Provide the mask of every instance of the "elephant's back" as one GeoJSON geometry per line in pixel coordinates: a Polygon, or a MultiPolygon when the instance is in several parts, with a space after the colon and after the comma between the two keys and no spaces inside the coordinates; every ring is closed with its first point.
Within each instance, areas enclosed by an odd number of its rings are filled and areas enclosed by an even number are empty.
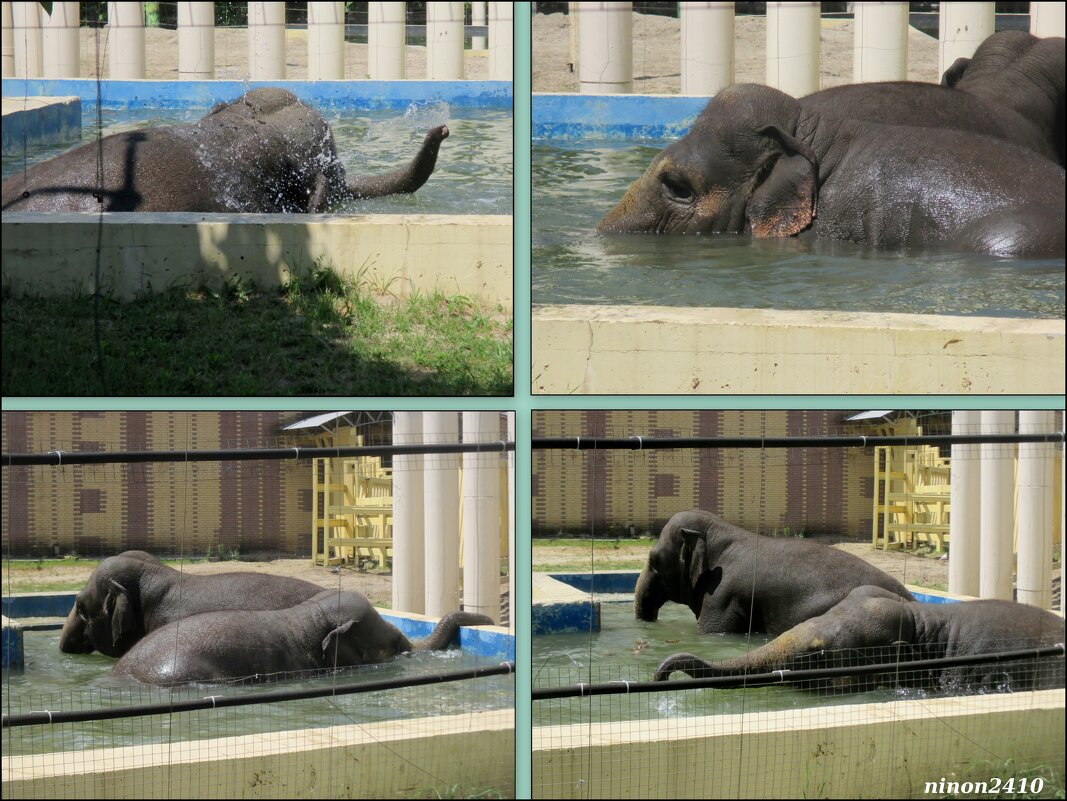
{"type": "Polygon", "coordinates": [[[168,594],[152,615],[146,609],[146,628],[150,631],[159,629],[180,620],[209,613],[235,610],[252,612],[290,609],[324,591],[321,586],[295,578],[246,571],[208,575],[173,575],[168,579],[171,583],[168,594]]]}

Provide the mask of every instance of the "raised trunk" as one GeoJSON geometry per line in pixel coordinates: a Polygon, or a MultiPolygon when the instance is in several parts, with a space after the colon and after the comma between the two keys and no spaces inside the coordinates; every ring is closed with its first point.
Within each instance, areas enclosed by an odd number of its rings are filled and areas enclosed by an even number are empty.
{"type": "Polygon", "coordinates": [[[60,650],[65,653],[90,653],[95,649],[89,639],[86,624],[76,615],[76,607],[72,607],[69,613],[61,631],[59,643],[60,650]]]}
{"type": "Polygon", "coordinates": [[[456,635],[461,626],[470,626],[493,625],[494,621],[486,615],[469,612],[453,612],[441,619],[431,634],[426,638],[416,641],[413,645],[414,650],[442,650],[446,648],[456,635]]]}
{"type": "Polygon", "coordinates": [[[824,648],[826,644],[818,635],[817,627],[806,621],[768,643],[744,656],[711,664],[692,654],[675,654],[662,661],[654,675],[654,681],[666,681],[674,671],[683,672],[694,678],[741,675],[747,673],[759,673],[788,668],[793,661],[802,654],[824,648]]]}
{"type": "Polygon", "coordinates": [[[423,185],[433,172],[441,143],[450,134],[447,126],[443,125],[432,129],[428,132],[419,151],[413,160],[404,168],[387,173],[369,176],[359,176],[348,181],[347,190],[354,199],[365,199],[401,193],[413,193],[423,185]]]}

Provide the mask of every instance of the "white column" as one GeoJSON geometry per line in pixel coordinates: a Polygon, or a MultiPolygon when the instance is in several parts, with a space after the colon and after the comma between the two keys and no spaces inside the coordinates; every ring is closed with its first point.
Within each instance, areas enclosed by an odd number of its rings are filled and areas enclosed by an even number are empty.
{"type": "MultiPolygon", "coordinates": [[[[516,623],[516,589],[515,585],[516,577],[516,550],[515,525],[516,518],[515,503],[515,474],[516,452],[512,451],[507,454],[508,464],[508,519],[509,537],[508,541],[509,567],[508,583],[509,587],[509,630],[514,634],[516,623]]],[[[508,441],[516,442],[516,413],[510,410],[507,414],[507,430],[508,441]]]]}
{"type": "Polygon", "coordinates": [[[401,80],[405,78],[406,6],[403,2],[370,2],[368,6],[368,71],[370,79],[381,80],[401,80]]]}
{"type": "MultiPolygon", "coordinates": [[[[487,26],[488,17],[486,3],[484,2],[472,2],[472,26],[487,26]]],[[[472,51],[483,51],[487,49],[488,36],[472,36],[472,51]]]]}
{"type": "MultiPolygon", "coordinates": [[[[459,609],[460,595],[459,550],[460,539],[459,466],[462,457],[457,454],[426,455],[424,459],[425,537],[425,572],[424,613],[437,618],[459,609]]],[[[429,444],[459,443],[459,415],[455,412],[423,412],[423,441],[429,444]]]]}
{"type": "Polygon", "coordinates": [[[579,71],[580,91],[584,94],[619,94],[632,92],[633,67],[632,62],[632,2],[587,2],[582,5],[579,32],[579,71]]]}
{"type": "Polygon", "coordinates": [[[1035,36],[1042,37],[1063,37],[1065,33],[1065,7],[1064,2],[1030,2],[1030,33],[1035,36]]]}
{"type": "Polygon", "coordinates": [[[572,66],[572,70],[576,75],[580,75],[580,50],[579,41],[580,19],[580,2],[568,2],[568,23],[570,63],[572,66]]]}
{"type": "Polygon", "coordinates": [[[820,4],[816,2],[767,2],[766,80],[767,84],[795,97],[801,97],[820,89],[820,4]]]}
{"type": "Polygon", "coordinates": [[[1,7],[2,11],[2,56],[0,62],[2,69],[2,78],[15,77],[14,19],[13,2],[3,2],[1,7]]]}
{"type": "Polygon", "coordinates": [[[491,80],[513,80],[513,4],[506,2],[491,2],[489,6],[489,75],[491,80]]]}
{"type": "Polygon", "coordinates": [[[308,7],[308,80],[342,80],[344,76],[344,2],[309,2],[308,7]]]}
{"type": "Polygon", "coordinates": [[[177,7],[178,39],[178,71],[180,80],[213,80],[215,76],[214,32],[215,19],[213,2],[178,2],[177,7]]]}
{"type": "Polygon", "coordinates": [[[43,75],[47,78],[78,78],[80,70],[79,15],[79,2],[55,2],[52,7],[52,14],[43,14],[43,75]]]}
{"type": "Polygon", "coordinates": [[[427,2],[426,10],[427,80],[463,80],[463,75],[464,7],[462,2],[427,2]]]}
{"type": "MultiPolygon", "coordinates": [[[[393,564],[392,609],[399,611],[422,613],[424,600],[424,506],[423,455],[402,455],[393,458],[393,564]]],[[[419,444],[422,439],[422,412],[395,412],[393,416],[393,445],[419,444]]]]}
{"type": "Polygon", "coordinates": [[[251,2],[248,9],[249,21],[248,32],[249,74],[252,81],[285,80],[285,2],[251,2]]]}
{"type": "Polygon", "coordinates": [[[145,79],[146,73],[144,11],[142,3],[130,2],[108,2],[108,41],[110,78],[117,80],[132,80],[145,79]]]}
{"type": "Polygon", "coordinates": [[[681,94],[686,95],[711,96],[734,82],[734,3],[730,2],[679,2],[681,46],[681,94]]]}
{"type": "MultiPolygon", "coordinates": [[[[502,456],[499,450],[485,453],[469,453],[463,455],[463,605],[466,611],[478,612],[488,615],[495,621],[500,619],[499,576],[499,467],[502,456]]],[[[500,441],[498,412],[462,412],[463,442],[495,442],[500,441]]]]}
{"type": "MultiPolygon", "coordinates": [[[[980,539],[981,543],[979,595],[983,598],[1011,600],[1014,569],[1013,538],[1014,474],[1014,446],[999,444],[981,444],[981,500],[980,539]]],[[[1015,429],[1015,411],[981,411],[982,433],[1012,433],[1015,429]]]]}
{"type": "Polygon", "coordinates": [[[14,68],[16,77],[25,78],[36,78],[42,76],[43,68],[41,17],[44,12],[38,2],[15,2],[13,6],[14,68]]]}
{"type": "MultiPolygon", "coordinates": [[[[952,445],[950,466],[951,472],[949,563],[949,593],[977,596],[979,592],[980,536],[980,498],[981,494],[980,447],[976,445],[952,445]]],[[[981,416],[979,411],[952,411],[952,434],[979,434],[981,416]]]]}
{"type": "Polygon", "coordinates": [[[939,76],[959,58],[972,56],[980,43],[994,32],[994,2],[946,2],[940,4],[939,33],[939,76]]]}
{"type": "Polygon", "coordinates": [[[853,59],[853,82],[902,81],[907,79],[907,53],[909,22],[907,2],[856,2],[855,8],[853,59]]]}
{"type": "MultiPolygon", "coordinates": [[[[1017,504],[1018,526],[1018,555],[1017,598],[1019,602],[1046,608],[1046,604],[1051,596],[1052,527],[1052,490],[1048,468],[1055,453],[1052,446],[1045,443],[1019,443],[1019,454],[1017,504]]],[[[1050,411],[1019,411],[1019,433],[1037,433],[1052,432],[1054,425],[1054,413],[1050,411]]]]}

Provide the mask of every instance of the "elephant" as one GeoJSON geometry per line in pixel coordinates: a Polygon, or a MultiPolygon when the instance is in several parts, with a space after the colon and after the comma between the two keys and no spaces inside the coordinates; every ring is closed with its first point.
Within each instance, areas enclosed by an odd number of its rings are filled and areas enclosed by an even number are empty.
{"type": "Polygon", "coordinates": [[[322,591],[319,585],[298,579],[250,572],[234,572],[203,576],[183,574],[142,551],[128,551],[104,560],[95,568],[85,586],[79,593],[60,635],[60,649],[69,653],[88,653],[95,650],[108,656],[120,657],[145,635],[174,621],[193,615],[220,610],[239,609],[248,610],[288,608],[322,591]]]}
{"type": "Polygon", "coordinates": [[[913,600],[905,586],[860,558],[826,545],[800,539],[762,537],[727,522],[717,515],[698,509],[675,514],[663,527],[635,587],[634,608],[636,618],[654,622],[662,605],[668,601],[688,605],[697,619],[697,629],[701,634],[762,632],[777,635],[832,608],[857,586],[876,585],[902,599],[913,600]]]}
{"type": "Polygon", "coordinates": [[[321,212],[344,201],[417,191],[433,173],[442,141],[450,135],[446,124],[430,129],[413,161],[397,171],[348,180],[329,126],[322,116],[287,90],[269,87],[255,89],[228,103],[218,104],[198,122],[113,134],[36,165],[2,182],[2,202],[4,211],[140,211],[286,213],[321,212]]]}
{"type": "MultiPolygon", "coordinates": [[[[853,589],[842,601],[824,613],[796,625],[767,644],[742,657],[711,664],[691,654],[674,654],[661,662],[653,678],[665,682],[675,670],[695,678],[788,670],[880,664],[1001,652],[1064,643],[1064,620],[1055,614],[1032,606],[1001,600],[983,600],[953,603],[912,603],[878,586],[864,586],[853,589]]],[[[951,690],[1035,689],[1064,686],[1064,659],[1059,657],[991,663],[908,672],[891,678],[894,683],[951,690]]],[[[808,689],[864,690],[886,681],[886,677],[858,677],[818,683],[808,689]]]]}
{"type": "Polygon", "coordinates": [[[993,138],[956,130],[885,125],[807,109],[804,103],[766,85],[741,84],[726,88],[712,99],[686,135],[660,152],[597,226],[601,233],[743,233],[758,237],[801,237],[852,242],[875,248],[899,250],[944,249],[1019,257],[1062,257],[1064,253],[1064,169],[1033,152],[993,138]]]}
{"type": "Polygon", "coordinates": [[[442,618],[428,638],[412,643],[398,628],[383,619],[363,594],[351,591],[326,590],[290,608],[276,610],[207,612],[160,627],[136,644],[113,666],[112,675],[131,677],[147,685],[169,685],[216,681],[241,677],[385,662],[396,655],[415,650],[440,650],[446,648],[461,626],[492,625],[491,617],[471,612],[454,612],[442,618]]]}

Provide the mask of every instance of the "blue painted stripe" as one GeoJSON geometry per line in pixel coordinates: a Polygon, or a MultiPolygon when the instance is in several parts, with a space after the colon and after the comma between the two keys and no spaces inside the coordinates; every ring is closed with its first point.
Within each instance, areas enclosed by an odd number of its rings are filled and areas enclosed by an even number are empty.
{"type": "Polygon", "coordinates": [[[591,601],[570,601],[566,602],[533,603],[531,613],[531,628],[534,635],[562,633],[582,633],[591,631],[600,632],[601,626],[600,603],[591,601]]]}
{"type": "MultiPolygon", "coordinates": [[[[515,657],[514,637],[500,632],[485,631],[475,628],[460,627],[460,647],[476,655],[512,661],[515,657]]],[[[381,612],[381,617],[396,626],[408,639],[419,639],[431,635],[436,623],[432,621],[417,620],[399,615],[381,612]]]]}
{"type": "Polygon", "coordinates": [[[74,604],[77,592],[71,591],[46,595],[18,595],[6,596],[2,598],[2,609],[3,615],[13,618],[32,617],[66,617],[74,604]]]}
{"type": "MultiPolygon", "coordinates": [[[[100,81],[101,105],[106,109],[158,108],[162,109],[209,108],[219,102],[231,101],[254,87],[279,86],[290,90],[302,99],[319,107],[353,110],[403,109],[412,104],[443,102],[462,107],[489,108],[512,108],[512,83],[507,81],[295,81],[255,82],[233,81],[113,81],[100,81]]],[[[97,108],[97,81],[85,79],[26,79],[4,78],[2,85],[3,97],[78,95],[87,110],[97,108]]]]}
{"type": "Polygon", "coordinates": [[[579,574],[551,574],[552,578],[584,592],[603,593],[628,593],[633,594],[640,573],[579,574]]]}
{"type": "Polygon", "coordinates": [[[24,666],[23,632],[16,624],[12,626],[4,626],[0,635],[0,667],[6,669],[21,670],[24,666]]]}
{"type": "Polygon", "coordinates": [[[20,109],[4,113],[2,131],[2,151],[4,155],[20,155],[26,145],[49,145],[76,142],[80,139],[82,131],[82,113],[80,100],[74,99],[63,102],[54,102],[46,106],[20,109]]]}
{"type": "Polygon", "coordinates": [[[920,592],[913,591],[912,594],[916,601],[924,603],[940,604],[953,603],[961,603],[960,599],[943,597],[944,596],[930,595],[920,592]]]}
{"type": "Polygon", "coordinates": [[[532,136],[534,140],[574,140],[590,138],[629,140],[675,138],[683,136],[709,101],[707,97],[672,96],[614,95],[533,94],[532,99],[531,118],[532,136]]]}

